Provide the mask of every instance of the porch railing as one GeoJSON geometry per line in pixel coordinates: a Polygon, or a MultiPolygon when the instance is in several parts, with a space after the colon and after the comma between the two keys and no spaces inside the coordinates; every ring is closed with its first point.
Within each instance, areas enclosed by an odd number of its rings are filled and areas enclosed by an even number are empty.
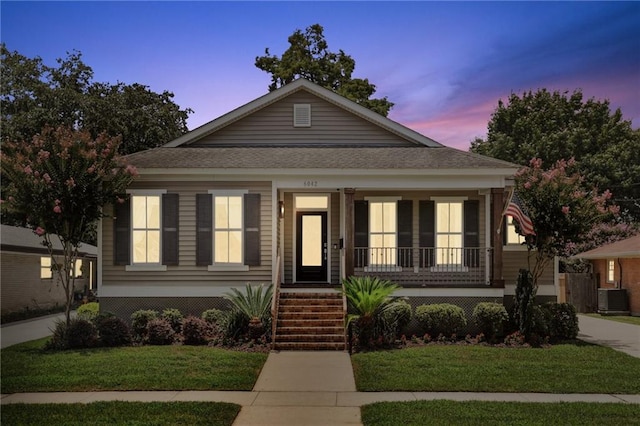
{"type": "Polygon", "coordinates": [[[391,280],[400,285],[409,286],[488,285],[490,281],[490,270],[492,263],[492,249],[484,247],[397,247],[393,248],[385,247],[356,247],[354,251],[354,275],[372,275],[391,280]]]}

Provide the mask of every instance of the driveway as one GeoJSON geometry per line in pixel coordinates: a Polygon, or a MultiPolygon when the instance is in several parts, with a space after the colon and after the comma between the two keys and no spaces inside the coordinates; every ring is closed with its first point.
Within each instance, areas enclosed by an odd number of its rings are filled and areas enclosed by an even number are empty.
{"type": "MultiPolygon", "coordinates": [[[[4,324],[0,327],[0,347],[3,348],[20,343],[42,338],[52,335],[52,331],[55,327],[56,320],[64,320],[64,313],[60,313],[32,319],[4,324]]],[[[73,317],[76,312],[72,312],[73,317]]]]}
{"type": "Polygon", "coordinates": [[[578,315],[579,321],[579,330],[578,338],[582,340],[604,346],[608,346],[612,348],[626,353],[632,356],[640,358],[640,326],[613,321],[606,319],[596,318],[583,315],[578,315]]]}

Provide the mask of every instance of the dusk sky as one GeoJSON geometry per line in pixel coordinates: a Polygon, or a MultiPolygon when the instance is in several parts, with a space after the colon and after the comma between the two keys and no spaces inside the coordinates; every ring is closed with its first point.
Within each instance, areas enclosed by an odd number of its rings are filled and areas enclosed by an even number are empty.
{"type": "Polygon", "coordinates": [[[287,38],[295,30],[321,23],[331,51],[343,50],[357,61],[354,77],[367,78],[378,88],[375,97],[387,96],[395,105],[388,117],[448,146],[467,150],[473,137],[486,137],[487,124],[500,99],[506,100],[511,93],[542,89],[566,91],[582,89],[585,98],[609,99],[612,109],[621,108],[624,118],[632,121],[634,129],[640,127],[640,2],[194,2],[0,2],[2,43],[28,57],[40,56],[48,66],[74,48],[82,53],[84,62],[93,68],[95,82],[142,83],[157,92],[168,90],[175,94],[174,101],[181,107],[195,110],[187,122],[191,130],[268,92],[270,75],[254,67],[254,62],[267,48],[279,57],[288,47],[287,38]]]}

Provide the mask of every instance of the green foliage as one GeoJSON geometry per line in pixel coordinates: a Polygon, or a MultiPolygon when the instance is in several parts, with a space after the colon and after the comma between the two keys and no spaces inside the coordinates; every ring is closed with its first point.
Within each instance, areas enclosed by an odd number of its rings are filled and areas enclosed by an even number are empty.
{"type": "Polygon", "coordinates": [[[168,308],[164,310],[161,315],[161,318],[169,322],[171,326],[175,333],[180,334],[184,317],[182,313],[178,309],[172,308],[168,308]]]}
{"type": "Polygon", "coordinates": [[[93,322],[98,317],[99,313],[99,303],[95,302],[89,302],[78,307],[76,311],[78,318],[93,322]]]}
{"type": "Polygon", "coordinates": [[[73,318],[68,323],[64,321],[57,321],[54,328],[52,338],[46,343],[46,348],[50,350],[59,350],[89,348],[96,346],[98,342],[98,335],[96,327],[88,320],[77,318],[73,318]]]}
{"type": "Polygon", "coordinates": [[[220,325],[224,319],[226,313],[216,308],[207,310],[202,313],[201,317],[210,324],[215,325],[220,325]]]}
{"type": "Polygon", "coordinates": [[[186,345],[201,345],[206,344],[211,330],[210,324],[204,319],[193,316],[187,316],[184,320],[182,327],[183,343],[186,345]]]}
{"type": "Polygon", "coordinates": [[[226,339],[236,340],[248,331],[249,323],[249,318],[242,312],[236,309],[232,309],[226,313],[223,319],[219,324],[219,325],[223,332],[226,339]]]}
{"type": "Polygon", "coordinates": [[[271,314],[270,310],[272,301],[273,289],[272,285],[265,287],[263,284],[254,288],[249,284],[247,284],[244,293],[232,287],[231,293],[225,294],[225,298],[230,301],[235,312],[230,315],[226,322],[227,334],[236,336],[245,329],[244,324],[246,322],[252,338],[257,338],[267,330],[270,324],[271,318],[271,314]],[[237,313],[239,313],[244,319],[240,318],[237,313]]]}
{"type": "Polygon", "coordinates": [[[534,283],[532,274],[527,269],[520,269],[519,271],[515,293],[514,315],[514,319],[520,333],[527,339],[530,337],[533,325],[532,313],[535,300],[536,290],[534,283]]]}
{"type": "Polygon", "coordinates": [[[444,303],[442,304],[428,304],[417,306],[415,314],[416,318],[427,333],[433,336],[437,336],[441,334],[446,337],[459,333],[467,324],[466,315],[461,307],[450,304],[444,303]]]}
{"type": "Polygon", "coordinates": [[[159,146],[187,132],[187,119],[192,110],[188,108],[182,111],[173,101],[173,92],[154,93],[148,86],[136,83],[129,85],[119,82],[115,84],[95,82],[93,69],[82,61],[82,54],[77,51],[69,52],[66,58],[57,60],[57,66],[46,66],[40,57],[28,58],[15,51],[8,50],[5,44],[0,44],[1,61],[0,76],[0,105],[2,129],[1,140],[28,141],[47,126],[73,128],[89,132],[92,138],[96,138],[104,132],[111,137],[122,136],[122,143],[119,148],[121,154],[127,154],[159,146]]]}
{"type": "Polygon", "coordinates": [[[344,293],[347,300],[349,313],[347,319],[347,326],[354,324],[355,329],[355,333],[361,346],[368,346],[380,337],[385,326],[382,320],[385,311],[394,300],[391,296],[398,286],[390,281],[381,279],[377,277],[365,276],[361,277],[352,276],[345,279],[343,283],[344,293]]]}
{"type": "Polygon", "coordinates": [[[413,314],[412,309],[410,304],[404,300],[396,300],[389,303],[383,311],[381,316],[384,323],[391,327],[394,333],[394,339],[408,325],[412,318],[413,314]]]}
{"type": "Polygon", "coordinates": [[[549,328],[549,336],[552,341],[557,341],[572,340],[577,337],[579,330],[577,313],[576,309],[572,304],[566,303],[556,303],[551,302],[542,306],[548,313],[550,321],[549,328]]]}
{"type": "Polygon", "coordinates": [[[157,318],[159,314],[158,311],[152,310],[138,310],[131,315],[131,319],[133,336],[136,341],[141,342],[146,338],[147,334],[147,326],[150,321],[157,318]]]}
{"type": "Polygon", "coordinates": [[[96,318],[95,322],[100,342],[102,346],[111,347],[126,346],[132,344],[132,338],[129,326],[120,318],[113,316],[100,316],[96,318]]]}
{"type": "Polygon", "coordinates": [[[525,92],[520,96],[512,93],[506,103],[500,100],[489,122],[487,140],[478,138],[471,143],[471,151],[527,166],[531,158],[541,158],[547,165],[562,160],[575,159],[578,172],[583,175],[582,189],[588,191],[595,187],[612,190],[616,202],[629,212],[636,221],[640,219],[640,208],[638,202],[640,195],[637,177],[640,173],[640,130],[632,128],[632,122],[623,119],[621,110],[611,111],[609,101],[583,100],[583,93],[579,89],[572,93],[550,92],[543,88],[535,93],[525,92]]]}
{"type": "Polygon", "coordinates": [[[491,341],[493,341],[497,338],[502,336],[504,329],[504,325],[508,322],[509,318],[507,311],[503,304],[492,302],[481,302],[475,306],[472,315],[474,323],[479,327],[481,332],[491,341]]]}
{"type": "Polygon", "coordinates": [[[385,98],[380,99],[370,98],[376,91],[375,85],[369,83],[368,79],[353,78],[352,74],[355,68],[355,60],[341,50],[337,53],[330,51],[323,33],[324,29],[321,25],[315,24],[306,28],[304,33],[298,28],[288,39],[290,46],[280,57],[270,55],[268,47],[264,56],[256,57],[255,66],[271,75],[270,92],[292,82],[299,78],[304,78],[323,87],[333,91],[385,117],[394,105],[385,98]]]}
{"type": "Polygon", "coordinates": [[[161,318],[156,318],[150,320],[147,324],[147,334],[146,339],[149,344],[154,345],[169,345],[173,343],[176,334],[168,321],[161,318]]]}

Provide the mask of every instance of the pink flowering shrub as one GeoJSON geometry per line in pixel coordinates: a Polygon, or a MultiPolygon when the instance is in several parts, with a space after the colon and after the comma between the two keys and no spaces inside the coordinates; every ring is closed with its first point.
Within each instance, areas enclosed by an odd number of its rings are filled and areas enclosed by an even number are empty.
{"type": "Polygon", "coordinates": [[[601,223],[609,222],[618,215],[619,208],[610,202],[611,194],[608,190],[600,194],[596,189],[585,191],[582,185],[583,177],[575,171],[575,160],[560,160],[549,169],[543,169],[542,160],[535,158],[530,161],[530,166],[520,169],[515,177],[515,189],[527,208],[537,235],[525,237],[529,250],[535,250],[535,264],[529,268],[532,272],[535,288],[537,288],[537,281],[546,265],[556,256],[568,256],[577,253],[577,248],[582,246],[590,237],[590,232],[601,223]]]}
{"type": "Polygon", "coordinates": [[[94,140],[88,132],[81,132],[61,127],[56,129],[46,128],[30,141],[6,142],[2,146],[1,167],[3,178],[8,184],[4,189],[2,208],[22,217],[38,236],[44,237],[44,243],[51,252],[53,235],[57,235],[63,247],[64,257],[61,263],[53,259],[54,266],[67,296],[67,321],[73,294],[74,274],[70,273],[77,256],[77,246],[87,239],[88,233],[102,215],[102,206],[115,201],[117,195],[123,193],[137,173],[134,167],[127,164],[118,153],[120,138],[112,138],[102,135],[94,140]]]}

